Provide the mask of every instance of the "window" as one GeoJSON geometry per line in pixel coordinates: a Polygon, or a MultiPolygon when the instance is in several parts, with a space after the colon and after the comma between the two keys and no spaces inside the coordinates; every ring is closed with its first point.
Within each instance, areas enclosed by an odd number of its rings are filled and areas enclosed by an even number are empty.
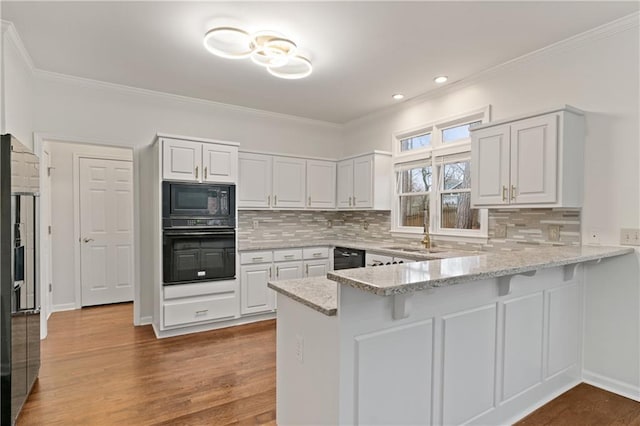
{"type": "Polygon", "coordinates": [[[471,191],[472,187],[470,153],[471,148],[470,137],[470,127],[488,120],[489,107],[473,112],[395,135],[394,164],[396,179],[395,195],[396,199],[392,213],[392,231],[408,233],[421,233],[426,223],[429,227],[431,234],[456,237],[476,237],[487,238],[487,209],[471,209],[471,191]]]}
{"type": "Polygon", "coordinates": [[[400,140],[400,151],[409,151],[430,146],[431,142],[431,136],[430,132],[425,134],[419,135],[403,139],[400,140]]]}

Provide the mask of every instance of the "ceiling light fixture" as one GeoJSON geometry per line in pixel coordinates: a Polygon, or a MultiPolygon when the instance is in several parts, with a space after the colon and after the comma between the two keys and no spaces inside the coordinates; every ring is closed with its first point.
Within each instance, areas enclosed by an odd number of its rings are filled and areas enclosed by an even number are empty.
{"type": "Polygon", "coordinates": [[[434,80],[435,83],[440,84],[445,83],[448,79],[448,77],[446,76],[437,76],[439,77],[435,77],[434,80]]]}
{"type": "Polygon", "coordinates": [[[395,94],[393,94],[392,97],[394,100],[400,100],[404,98],[404,95],[399,93],[395,94]]]}
{"type": "Polygon", "coordinates": [[[219,27],[209,30],[204,36],[204,46],[209,52],[220,57],[232,59],[241,59],[249,57],[255,64],[265,67],[270,74],[277,77],[287,79],[299,79],[309,76],[312,72],[312,65],[310,60],[299,54],[296,43],[280,34],[272,31],[261,31],[251,35],[242,29],[231,27],[219,27]]]}

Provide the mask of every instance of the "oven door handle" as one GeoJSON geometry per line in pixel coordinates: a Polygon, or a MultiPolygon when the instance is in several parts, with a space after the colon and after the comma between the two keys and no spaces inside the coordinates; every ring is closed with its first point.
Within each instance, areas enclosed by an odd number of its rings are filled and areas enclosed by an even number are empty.
{"type": "Polygon", "coordinates": [[[211,231],[193,232],[171,231],[165,231],[165,236],[177,237],[188,236],[231,236],[235,235],[235,231],[211,231]]]}

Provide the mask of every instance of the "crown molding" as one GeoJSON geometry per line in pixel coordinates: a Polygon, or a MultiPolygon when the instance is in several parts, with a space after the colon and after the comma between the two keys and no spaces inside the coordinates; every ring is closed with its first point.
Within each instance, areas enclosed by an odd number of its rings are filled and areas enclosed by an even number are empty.
{"type": "Polygon", "coordinates": [[[2,35],[3,39],[9,40],[11,42],[18,52],[23,61],[31,73],[34,73],[36,69],[33,61],[17,31],[14,24],[12,22],[4,20],[0,20],[2,35]]]}
{"type": "Polygon", "coordinates": [[[428,100],[439,98],[492,77],[497,74],[537,58],[563,50],[575,49],[587,43],[606,38],[640,26],[640,12],[635,12],[631,14],[591,29],[525,54],[502,63],[488,68],[439,88],[429,91],[408,99],[400,104],[393,105],[379,109],[344,123],[345,127],[395,111],[399,111],[424,102],[428,100]]]}

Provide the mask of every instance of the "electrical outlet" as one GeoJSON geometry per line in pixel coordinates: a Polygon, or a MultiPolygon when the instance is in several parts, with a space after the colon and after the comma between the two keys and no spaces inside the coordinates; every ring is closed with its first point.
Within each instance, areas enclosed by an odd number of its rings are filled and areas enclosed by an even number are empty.
{"type": "Polygon", "coordinates": [[[629,245],[640,246],[640,229],[626,228],[622,228],[621,230],[620,243],[623,245],[629,245]]]}
{"type": "Polygon", "coordinates": [[[296,358],[301,364],[303,363],[304,355],[304,340],[302,336],[298,335],[295,336],[296,342],[296,358]]]}
{"type": "Polygon", "coordinates": [[[599,244],[600,242],[600,231],[598,230],[593,229],[588,232],[587,237],[587,243],[592,244],[599,244]]]}
{"type": "Polygon", "coordinates": [[[368,230],[369,224],[367,221],[363,221],[362,223],[362,227],[364,230],[368,230]]]}
{"type": "Polygon", "coordinates": [[[258,229],[259,225],[259,221],[257,220],[253,220],[252,224],[253,228],[254,229],[258,229]]]}
{"type": "Polygon", "coordinates": [[[549,241],[559,241],[560,239],[560,225],[549,225],[548,228],[548,237],[549,241]]]}
{"type": "Polygon", "coordinates": [[[506,238],[507,234],[507,225],[505,224],[497,224],[495,228],[495,238],[506,238]]]}
{"type": "Polygon", "coordinates": [[[331,229],[333,226],[333,219],[332,221],[331,219],[327,221],[327,228],[331,229]]]}

